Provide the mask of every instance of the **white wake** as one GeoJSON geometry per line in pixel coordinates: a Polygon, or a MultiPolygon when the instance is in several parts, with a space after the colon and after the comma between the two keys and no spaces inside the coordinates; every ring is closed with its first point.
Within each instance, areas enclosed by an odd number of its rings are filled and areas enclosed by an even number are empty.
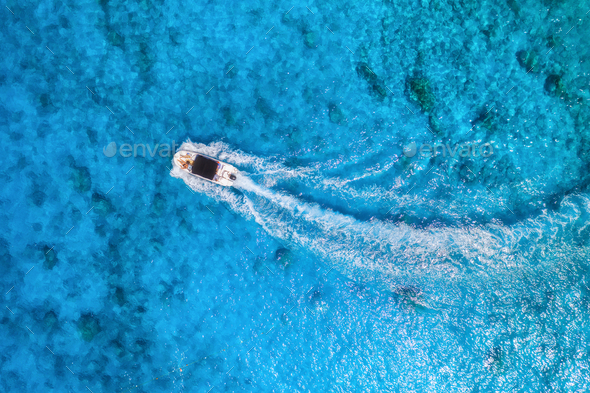
{"type": "Polygon", "coordinates": [[[518,284],[518,277],[556,268],[560,264],[567,264],[570,259],[558,257],[571,251],[566,243],[568,233],[574,230],[581,231],[587,228],[590,202],[586,196],[567,197],[563,202],[564,210],[526,220],[510,227],[500,224],[490,224],[467,227],[435,227],[420,229],[401,223],[393,223],[379,220],[361,221],[347,215],[323,208],[317,204],[303,201],[289,194],[272,189],[272,184],[259,184],[251,178],[262,173],[268,173],[285,178],[318,177],[313,172],[286,168],[279,162],[272,159],[264,159],[230,149],[223,143],[204,145],[187,142],[180,148],[204,153],[252,172],[241,173],[234,186],[244,194],[239,195],[227,188],[194,178],[175,167],[170,174],[183,179],[193,191],[202,192],[219,201],[227,202],[232,208],[247,218],[253,218],[271,235],[295,247],[313,252],[342,273],[355,280],[378,282],[391,286],[461,281],[465,280],[485,282],[491,280],[518,284]]]}

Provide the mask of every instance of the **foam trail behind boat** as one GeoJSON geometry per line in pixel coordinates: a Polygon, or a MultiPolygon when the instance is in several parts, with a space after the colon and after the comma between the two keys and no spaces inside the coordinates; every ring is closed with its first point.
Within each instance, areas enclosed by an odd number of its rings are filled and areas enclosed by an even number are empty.
{"type": "MultiPolygon", "coordinates": [[[[563,205],[569,207],[565,213],[559,212],[541,216],[511,227],[493,224],[468,227],[444,227],[417,229],[402,223],[394,224],[378,220],[361,221],[258,184],[242,172],[234,185],[244,195],[238,195],[225,188],[192,177],[175,168],[171,174],[182,178],[195,191],[204,192],[215,199],[228,202],[234,210],[254,219],[272,235],[292,245],[314,252],[344,274],[355,280],[380,282],[390,287],[410,283],[425,286],[464,280],[484,282],[497,281],[513,286],[519,285],[518,277],[531,276],[545,270],[550,271],[569,261],[559,256],[567,253],[569,240],[556,234],[556,228],[561,228],[563,234],[579,232],[587,229],[574,228],[578,216],[588,216],[590,204],[587,196],[572,196],[564,200],[563,205]]],[[[267,169],[273,165],[254,156],[230,150],[223,144],[205,145],[191,144],[192,150],[218,157],[224,161],[244,167],[249,165],[257,169],[267,169]]],[[[290,173],[278,164],[274,165],[276,171],[290,173]]]]}
{"type": "Polygon", "coordinates": [[[366,222],[304,202],[294,197],[260,186],[247,177],[235,185],[247,195],[246,201],[258,222],[272,235],[318,254],[340,271],[354,280],[377,282],[382,287],[392,288],[402,285],[417,285],[439,291],[445,287],[453,287],[460,282],[470,281],[470,288],[497,286],[501,292],[518,289],[524,281],[546,280],[571,269],[577,257],[585,260],[590,254],[588,244],[580,247],[590,230],[587,218],[590,214],[590,198],[586,195],[574,195],[563,200],[563,210],[540,216],[512,226],[492,224],[469,227],[445,227],[417,229],[404,224],[394,224],[377,220],[366,222]],[[570,239],[570,233],[579,234],[570,239]]]}
{"type": "MultiPolygon", "coordinates": [[[[247,177],[243,177],[234,185],[247,195],[246,200],[257,222],[274,236],[308,250],[312,250],[331,263],[335,263],[338,270],[355,279],[397,282],[417,282],[416,278],[421,276],[456,278],[464,273],[457,258],[473,261],[483,269],[496,264],[498,253],[505,249],[501,240],[490,232],[476,228],[468,231],[452,228],[425,230],[418,230],[404,224],[394,225],[376,220],[369,222],[362,222],[348,216],[324,209],[318,205],[304,202],[292,196],[283,194],[259,185],[247,177]]],[[[504,255],[503,261],[511,260],[510,255],[504,255]]]]}

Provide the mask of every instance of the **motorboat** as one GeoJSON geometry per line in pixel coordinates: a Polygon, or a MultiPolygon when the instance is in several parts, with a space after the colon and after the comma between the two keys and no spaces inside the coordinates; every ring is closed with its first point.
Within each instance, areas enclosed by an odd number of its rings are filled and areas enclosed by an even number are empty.
{"type": "Polygon", "coordinates": [[[173,163],[181,170],[191,175],[211,182],[217,184],[225,186],[232,186],[237,177],[238,170],[233,166],[213,158],[200,153],[184,150],[180,150],[175,153],[173,163]]]}

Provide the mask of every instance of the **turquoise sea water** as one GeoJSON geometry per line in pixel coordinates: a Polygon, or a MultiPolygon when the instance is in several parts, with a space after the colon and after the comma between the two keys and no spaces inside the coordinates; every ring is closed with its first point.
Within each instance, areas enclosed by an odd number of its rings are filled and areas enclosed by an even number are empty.
{"type": "Polygon", "coordinates": [[[0,391],[5,392],[390,392],[588,392],[590,360],[590,4],[586,1],[484,1],[284,2],[44,1],[39,3],[9,0],[2,9],[0,77],[0,285],[3,307],[0,324],[0,391]],[[241,172],[234,188],[224,188],[185,177],[174,167],[165,145],[189,147],[237,166],[241,172]]]}

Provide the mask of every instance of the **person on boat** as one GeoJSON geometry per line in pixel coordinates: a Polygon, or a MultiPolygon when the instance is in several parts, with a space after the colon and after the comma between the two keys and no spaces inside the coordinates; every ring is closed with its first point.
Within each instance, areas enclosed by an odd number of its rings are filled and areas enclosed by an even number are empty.
{"type": "Polygon", "coordinates": [[[186,155],[182,156],[180,156],[180,158],[185,160],[185,162],[189,165],[193,165],[194,161],[191,158],[190,154],[187,153],[186,155]]]}
{"type": "Polygon", "coordinates": [[[192,168],[193,163],[194,165],[194,160],[192,160],[190,154],[187,153],[186,155],[181,155],[180,158],[179,162],[181,169],[188,170],[190,171],[192,168]]]}

